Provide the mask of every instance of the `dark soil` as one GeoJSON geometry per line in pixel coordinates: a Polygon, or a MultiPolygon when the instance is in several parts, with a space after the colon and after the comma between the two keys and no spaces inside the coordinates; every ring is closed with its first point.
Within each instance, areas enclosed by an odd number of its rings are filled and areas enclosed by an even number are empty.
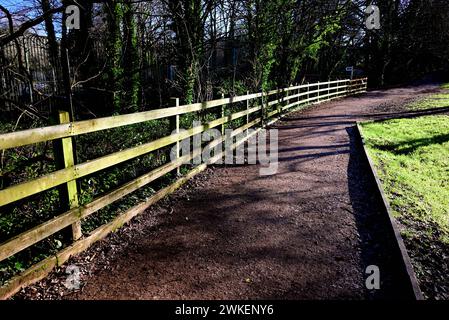
{"type": "Polygon", "coordinates": [[[82,287],[79,291],[69,293],[62,284],[66,280],[65,266],[50,275],[47,279],[20,292],[14,299],[314,299],[409,299],[394,246],[394,239],[388,230],[386,213],[382,209],[353,128],[355,121],[387,117],[390,113],[401,114],[403,104],[439,89],[435,86],[429,85],[371,92],[364,95],[326,103],[290,114],[272,127],[279,129],[279,169],[277,175],[260,177],[258,165],[214,167],[196,177],[180,190],[153,207],[128,225],[69,262],[81,268],[82,287]],[[379,265],[381,274],[381,290],[368,291],[365,287],[365,268],[369,265],[379,265]]]}

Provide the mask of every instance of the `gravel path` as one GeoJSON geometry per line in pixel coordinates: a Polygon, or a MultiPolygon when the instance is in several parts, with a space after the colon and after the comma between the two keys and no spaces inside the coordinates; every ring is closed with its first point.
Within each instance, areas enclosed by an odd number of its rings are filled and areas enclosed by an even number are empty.
{"type": "MultiPolygon", "coordinates": [[[[275,176],[259,176],[259,166],[225,166],[209,169],[194,179],[184,188],[160,203],[121,230],[74,259],[72,263],[81,266],[83,286],[81,291],[65,295],[67,299],[340,299],[407,298],[392,245],[393,239],[386,233],[386,215],[381,209],[358,144],[353,126],[355,121],[387,116],[393,112],[400,112],[404,103],[437,90],[436,86],[429,85],[372,92],[359,96],[321,104],[304,111],[292,113],[274,125],[279,131],[279,170],[275,176]],[[378,265],[381,272],[381,291],[368,291],[365,287],[365,268],[369,265],[378,265]]],[[[17,297],[38,298],[55,298],[65,294],[60,284],[65,272],[62,268],[46,280],[21,292],[17,297]]]]}

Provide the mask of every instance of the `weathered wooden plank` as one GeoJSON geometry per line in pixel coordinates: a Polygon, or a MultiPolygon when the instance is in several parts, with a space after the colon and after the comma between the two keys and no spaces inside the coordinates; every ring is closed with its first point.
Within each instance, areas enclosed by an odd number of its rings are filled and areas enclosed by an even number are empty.
{"type": "MultiPolygon", "coordinates": [[[[234,149],[238,146],[243,143],[251,137],[259,132],[262,128],[263,127],[260,127],[250,133],[247,133],[244,137],[232,144],[231,148],[234,149]]],[[[223,151],[209,159],[209,164],[213,164],[223,157],[225,153],[225,151],[223,151]]],[[[232,132],[231,137],[233,137],[239,134],[244,132],[249,128],[247,124],[237,129],[232,132]]],[[[255,119],[258,121],[254,121],[252,122],[257,123],[261,122],[261,119],[255,119]]],[[[222,141],[226,138],[222,137],[222,141]]]]}
{"type": "Polygon", "coordinates": [[[228,121],[236,120],[236,119],[249,115],[258,111],[262,108],[261,107],[260,105],[248,109],[246,110],[240,111],[226,117],[227,120],[228,118],[228,121]]]}
{"type": "Polygon", "coordinates": [[[2,134],[0,134],[0,150],[27,145],[40,142],[47,141],[69,136],[71,135],[71,124],[60,124],[60,125],[38,128],[31,129],[2,134]]]}
{"type": "MultiPolygon", "coordinates": [[[[246,115],[247,111],[245,110],[213,121],[207,124],[200,126],[172,135],[161,138],[145,144],[104,156],[94,160],[56,171],[33,180],[21,183],[0,191],[0,206],[2,206],[52,188],[62,184],[102,170],[112,166],[132,159],[177,142],[204,131],[208,129],[216,127],[226,122],[237,119],[246,115]]],[[[260,110],[260,106],[249,109],[250,114],[260,110]]]]}
{"type": "Polygon", "coordinates": [[[75,167],[71,167],[56,171],[30,181],[21,183],[10,187],[9,188],[0,190],[0,206],[2,206],[27,197],[33,194],[46,190],[50,189],[59,185],[65,182],[76,179],[76,172],[75,167]]]}
{"type": "MultiPolygon", "coordinates": [[[[303,89],[315,86],[317,86],[317,83],[309,83],[307,84],[297,85],[282,89],[280,90],[289,91],[295,91],[299,89],[303,89]]],[[[341,83],[349,80],[335,80],[333,81],[321,83],[319,84],[330,84],[341,83]]],[[[274,91],[270,91],[271,94],[274,91]]]]}
{"type": "Polygon", "coordinates": [[[161,138],[143,145],[121,151],[93,160],[51,173],[30,181],[12,186],[6,189],[0,190],[0,206],[11,203],[29,196],[49,189],[57,186],[61,184],[87,175],[104,169],[158,149],[184,139],[208,129],[221,125],[223,123],[245,116],[247,112],[252,113],[258,111],[262,107],[258,106],[253,108],[224,117],[213,121],[208,124],[190,129],[184,132],[161,138]]]}
{"type": "Polygon", "coordinates": [[[12,186],[6,189],[0,190],[0,206],[11,203],[17,200],[25,198],[29,196],[49,189],[69,181],[79,178],[140,156],[169,145],[183,139],[202,132],[206,128],[210,128],[206,125],[192,128],[184,132],[177,134],[161,138],[151,142],[101,157],[97,159],[86,162],[48,174],[36,179],[12,186]]]}
{"type": "Polygon", "coordinates": [[[212,108],[226,104],[243,101],[260,97],[263,93],[257,93],[248,95],[215,100],[187,105],[160,109],[150,111],[109,117],[73,122],[68,124],[51,126],[9,133],[0,135],[0,150],[32,144],[72,136],[90,133],[144,122],[152,120],[160,119],[183,114],[212,108]]]}
{"type": "MultiPolygon", "coordinates": [[[[329,94],[318,96],[316,96],[295,102],[287,105],[282,108],[284,110],[289,109],[297,105],[310,102],[317,101],[320,99],[326,98],[328,97],[339,96],[343,93],[345,93],[345,91],[342,91],[338,92],[333,92],[329,94]]],[[[308,92],[303,93],[305,94],[301,94],[301,96],[304,95],[308,95],[308,92]]],[[[348,86],[342,86],[338,88],[345,88],[348,86]]],[[[310,93],[313,93],[315,91],[310,91],[310,93]]],[[[327,91],[327,87],[325,90],[327,91]]]]}
{"type": "MultiPolygon", "coordinates": [[[[296,98],[297,98],[310,95],[311,94],[319,93],[323,92],[327,92],[327,88],[323,88],[318,90],[313,90],[300,93],[289,96],[285,99],[290,100],[296,98]]],[[[338,88],[342,88],[346,86],[342,86],[338,88]]],[[[335,89],[338,87],[333,87],[335,88],[331,88],[331,89],[335,89]]]]}
{"type": "Polygon", "coordinates": [[[275,110],[274,110],[270,112],[268,112],[266,116],[268,117],[266,118],[270,118],[275,115],[281,112],[277,109],[275,110]]]}
{"type": "MultiPolygon", "coordinates": [[[[230,135],[230,137],[233,137],[248,130],[250,128],[255,126],[260,123],[261,123],[261,118],[258,118],[238,128],[233,130],[230,135]]],[[[220,139],[216,139],[207,145],[211,148],[212,148],[221,143],[225,140],[225,138],[223,135],[220,139]]],[[[250,135],[246,135],[246,138],[250,137],[248,136],[252,136],[252,134],[250,135]]],[[[217,156],[215,156],[211,159],[217,158],[217,156]]]]}

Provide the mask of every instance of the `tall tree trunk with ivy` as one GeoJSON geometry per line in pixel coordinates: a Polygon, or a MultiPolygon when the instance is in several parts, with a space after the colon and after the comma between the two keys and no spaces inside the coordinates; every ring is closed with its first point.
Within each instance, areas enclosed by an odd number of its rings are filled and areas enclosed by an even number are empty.
{"type": "Polygon", "coordinates": [[[296,76],[296,72],[297,70],[295,60],[299,57],[294,52],[295,33],[294,30],[294,8],[296,4],[296,0],[282,0],[279,4],[279,14],[277,20],[277,36],[279,39],[279,44],[275,54],[275,61],[272,72],[273,78],[275,80],[278,87],[284,87],[289,85],[293,81],[296,76]]]}
{"type": "Polygon", "coordinates": [[[200,60],[203,55],[203,46],[204,28],[203,1],[199,0],[170,0],[168,3],[173,21],[173,29],[176,34],[178,46],[177,63],[178,61],[178,74],[180,75],[181,87],[181,95],[186,103],[191,103],[196,100],[199,88],[197,86],[200,82],[201,71],[200,64],[200,60]]]}
{"type": "Polygon", "coordinates": [[[269,90],[269,78],[275,59],[274,54],[279,44],[279,39],[276,30],[277,25],[276,16],[280,7],[278,0],[269,1],[257,0],[252,0],[245,3],[247,12],[246,21],[248,29],[248,41],[250,45],[251,83],[252,90],[269,90]]]}
{"type": "Polygon", "coordinates": [[[121,30],[121,25],[123,17],[123,4],[122,0],[112,0],[106,5],[105,10],[108,21],[108,37],[106,46],[108,55],[107,62],[107,71],[106,69],[107,84],[109,89],[112,93],[113,112],[120,112],[122,108],[123,71],[122,62],[122,46],[123,44],[121,30]]]}
{"type": "Polygon", "coordinates": [[[140,81],[139,68],[139,60],[136,21],[133,6],[131,0],[125,0],[123,6],[123,32],[124,34],[123,39],[125,40],[124,44],[123,63],[123,93],[122,98],[124,107],[133,111],[137,111],[139,104],[140,81]]]}

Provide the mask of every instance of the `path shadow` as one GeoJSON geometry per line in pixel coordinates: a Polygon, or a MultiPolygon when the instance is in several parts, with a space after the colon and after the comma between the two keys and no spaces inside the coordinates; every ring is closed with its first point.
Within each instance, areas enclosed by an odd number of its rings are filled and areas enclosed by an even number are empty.
{"type": "MultiPolygon", "coordinates": [[[[449,113],[449,106],[444,107],[434,108],[423,110],[408,111],[394,112],[385,112],[365,114],[357,114],[356,117],[361,118],[380,120],[384,120],[396,118],[412,118],[429,115],[434,115],[445,114],[449,113]]],[[[286,118],[282,121],[296,121],[300,120],[304,121],[313,120],[336,119],[354,119],[354,114],[341,114],[337,115],[313,116],[296,117],[286,118]]]]}
{"type": "Polygon", "coordinates": [[[312,150],[329,149],[333,149],[343,147],[347,147],[350,145],[345,143],[345,144],[324,145],[320,146],[297,146],[289,148],[281,148],[277,151],[280,153],[294,151],[312,150]]]}
{"type": "Polygon", "coordinates": [[[366,290],[366,297],[369,299],[396,299],[413,300],[414,296],[410,291],[407,279],[405,273],[401,268],[402,262],[398,251],[395,245],[395,240],[387,214],[382,204],[382,200],[370,171],[371,170],[365,157],[362,145],[355,127],[346,128],[350,139],[350,157],[348,167],[348,185],[352,208],[353,208],[360,237],[362,262],[362,273],[365,273],[366,267],[370,265],[376,265],[380,268],[381,290],[366,290]]]}
{"type": "Polygon", "coordinates": [[[388,113],[375,113],[371,115],[363,115],[363,117],[370,118],[377,120],[397,119],[414,118],[425,116],[445,114],[449,113],[449,106],[446,107],[432,108],[430,109],[411,111],[394,112],[388,113]]]}

